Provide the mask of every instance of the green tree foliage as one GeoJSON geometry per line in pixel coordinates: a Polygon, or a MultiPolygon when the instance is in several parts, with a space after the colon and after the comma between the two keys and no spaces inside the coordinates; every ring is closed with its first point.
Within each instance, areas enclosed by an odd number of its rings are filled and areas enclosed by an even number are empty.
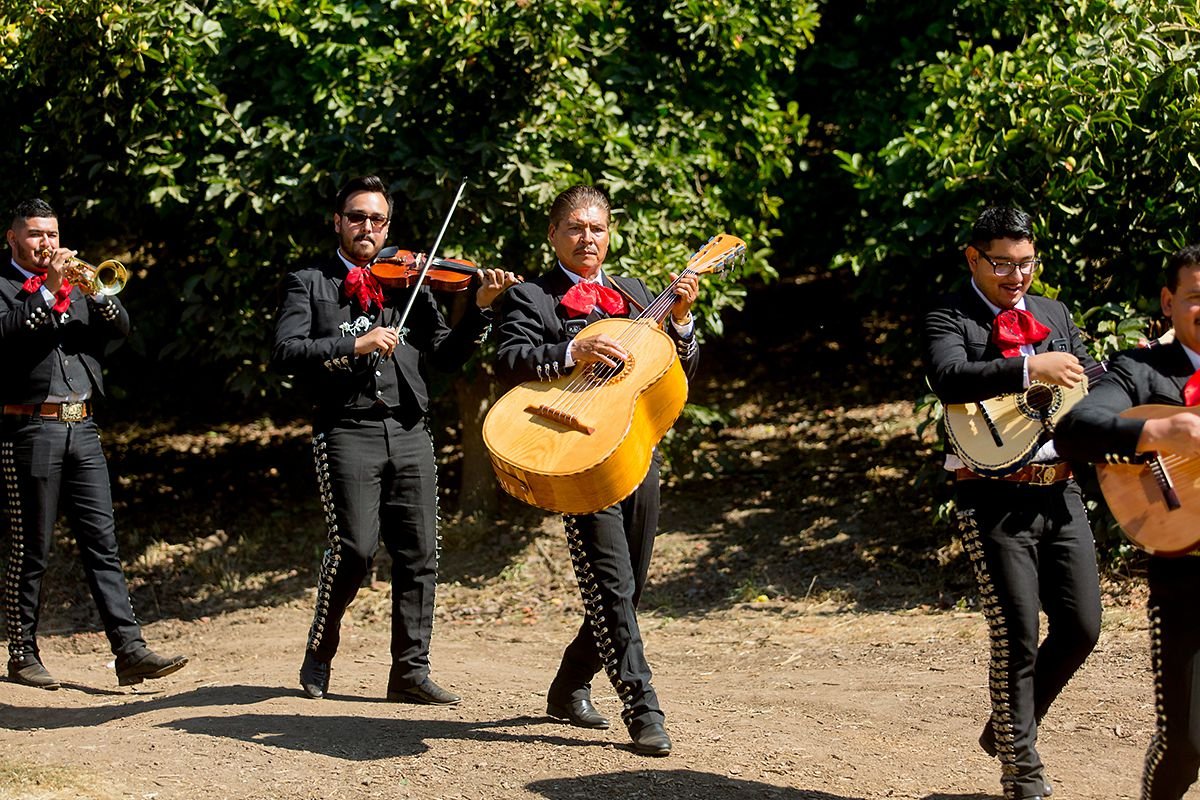
{"type": "MultiPolygon", "coordinates": [[[[574,182],[598,182],[610,189],[617,213],[616,268],[661,285],[706,238],[724,229],[749,243],[748,273],[768,275],[782,188],[790,178],[808,120],[786,90],[798,59],[818,24],[814,4],[766,0],[548,1],[416,0],[125,0],[44,0],[39,3],[6,1],[0,12],[0,87],[14,112],[0,159],[10,180],[4,200],[40,193],[63,208],[66,242],[131,250],[138,276],[126,291],[139,321],[139,352],[224,376],[238,395],[257,393],[275,384],[263,373],[280,276],[331,245],[330,202],[338,184],[353,174],[376,172],[388,179],[399,198],[392,242],[416,250],[428,249],[461,176],[472,180],[443,250],[525,273],[539,272],[549,260],[544,217],[553,195],[574,182]]],[[[700,308],[704,327],[719,333],[722,312],[741,303],[739,284],[706,280],[700,308]]]]}
{"type": "MultiPolygon", "coordinates": [[[[952,255],[979,209],[990,202],[1018,204],[1034,214],[1045,264],[1040,288],[1081,310],[1080,318],[1097,338],[1101,352],[1125,343],[1141,329],[1139,318],[1155,309],[1164,253],[1196,237],[1200,164],[1193,154],[1200,103],[1197,57],[1200,46],[1200,8],[1196,2],[1075,0],[1068,3],[1020,3],[1017,24],[1006,29],[955,27],[953,44],[920,70],[914,83],[899,87],[913,112],[879,148],[838,152],[844,168],[852,175],[862,207],[840,261],[876,286],[909,284],[925,291],[963,274],[962,257],[952,255]]],[[[978,15],[1000,4],[970,3],[978,15]]]]}

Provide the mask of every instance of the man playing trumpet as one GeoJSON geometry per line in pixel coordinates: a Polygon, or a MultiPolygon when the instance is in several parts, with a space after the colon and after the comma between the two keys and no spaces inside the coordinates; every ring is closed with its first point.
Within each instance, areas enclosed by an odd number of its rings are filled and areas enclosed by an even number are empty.
{"type": "Polygon", "coordinates": [[[118,684],[129,685],[171,674],[187,663],[186,657],[163,657],[148,649],[135,616],[118,554],[108,469],[92,414],[92,397],[105,391],[99,359],[108,343],[122,339],[130,332],[130,317],[115,296],[97,292],[97,286],[74,287],[69,281],[69,269],[79,266],[74,251],[60,247],[57,215],[46,202],[36,198],[18,204],[6,236],[11,252],[11,263],[0,268],[0,357],[8,373],[0,389],[0,489],[4,496],[4,518],[10,549],[1,589],[9,646],[8,679],[37,688],[56,689],[60,684],[44,667],[36,640],[42,579],[46,570],[60,498],[64,501],[72,535],[78,544],[87,580],[116,660],[118,684]]]}

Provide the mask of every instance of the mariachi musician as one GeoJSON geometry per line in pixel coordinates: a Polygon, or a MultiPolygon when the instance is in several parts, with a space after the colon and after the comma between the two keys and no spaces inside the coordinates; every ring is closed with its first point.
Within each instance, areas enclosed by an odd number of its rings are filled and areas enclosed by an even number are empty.
{"type": "MultiPolygon", "coordinates": [[[[1121,412],[1140,405],[1200,406],[1200,246],[1194,244],[1169,256],[1159,299],[1163,313],[1173,322],[1174,343],[1121,353],[1112,360],[1107,373],[1058,425],[1054,441],[1061,455],[1071,459],[1118,464],[1134,462],[1140,454],[1156,452],[1194,459],[1200,455],[1200,416],[1184,410],[1155,419],[1121,418],[1121,412]]],[[[1200,763],[1200,627],[1196,621],[1197,588],[1200,584],[1200,559],[1194,553],[1180,557],[1150,557],[1148,573],[1152,664],[1155,680],[1156,729],[1145,757],[1141,800],[1180,800],[1196,780],[1200,763]]],[[[1200,541],[1200,531],[1193,531],[1192,539],[1200,541]]]]}
{"type": "Polygon", "coordinates": [[[18,204],[6,235],[12,258],[0,277],[0,357],[7,371],[0,392],[0,457],[10,549],[3,594],[9,641],[8,677],[18,683],[51,690],[61,685],[44,666],[36,637],[42,580],[46,571],[60,499],[65,506],[71,533],[78,543],[85,574],[112,650],[119,685],[131,685],[168,675],[185,666],[187,658],[159,656],[147,647],[134,614],[118,553],[108,468],[93,415],[93,400],[105,391],[100,361],[107,345],[123,339],[130,332],[130,316],[114,294],[100,292],[78,275],[81,264],[72,250],[60,247],[57,215],[44,200],[32,199],[18,204]]]}
{"type": "MultiPolygon", "coordinates": [[[[566,650],[547,694],[547,714],[579,727],[605,729],[610,723],[591,703],[591,680],[603,667],[622,701],[622,717],[638,753],[659,756],[670,754],[671,742],[651,679],[635,612],[645,584],[659,515],[659,455],[655,453],[646,476],[628,498],[597,513],[564,516],[569,548],[585,606],[585,621],[566,650]]],[[[559,262],[543,275],[509,291],[503,305],[498,336],[498,376],[507,385],[559,378],[595,361],[611,366],[631,356],[617,341],[605,335],[576,338],[585,325],[608,316],[629,317],[633,305],[647,306],[653,299],[642,280],[612,277],[603,268],[609,245],[611,214],[607,195],[595,186],[577,185],[557,196],[550,209],[548,236],[559,262]]],[[[667,329],[689,378],[699,362],[691,310],[699,289],[695,275],[680,278],[667,329]]]]}
{"type": "Polygon", "coordinates": [[[392,558],[392,606],[391,663],[386,696],[389,701],[441,705],[457,704],[461,698],[430,679],[429,650],[433,623],[438,549],[435,460],[428,418],[429,397],[424,372],[426,364],[445,371],[460,368],[487,332],[493,299],[518,280],[512,273],[491,269],[481,271],[481,283],[464,316],[453,329],[448,327],[429,289],[418,283],[402,292],[386,292],[370,268],[384,246],[392,217],[393,199],[380,177],[352,178],[338,193],[332,217],[340,248],[322,264],[288,274],[275,332],[272,366],[295,375],[314,401],[313,447],[319,486],[328,524],[328,543],[319,574],[315,611],[300,672],[300,684],[305,695],[318,700],[328,692],[332,659],[339,648],[341,619],[370,567],[381,538],[392,558]]]}
{"type": "MultiPolygon", "coordinates": [[[[1001,782],[1006,800],[1030,800],[1051,794],[1036,744],[1039,721],[1093,648],[1099,636],[1101,606],[1093,538],[1080,491],[1067,465],[1047,442],[1028,465],[1002,477],[986,477],[969,470],[955,453],[947,453],[945,467],[955,478],[956,516],[980,590],[991,639],[989,678],[992,714],[979,739],[980,748],[1001,761],[1001,782]],[[1039,606],[1050,620],[1047,637],[1039,644],[1039,606]]],[[[945,298],[924,319],[924,345],[927,377],[942,404],[979,402],[1001,394],[1020,393],[1035,380],[1070,388],[1082,382],[1085,368],[1093,363],[1064,304],[1027,293],[1040,262],[1036,254],[1030,217],[1018,208],[990,207],[977,217],[964,255],[972,278],[959,292],[945,298]]]]}

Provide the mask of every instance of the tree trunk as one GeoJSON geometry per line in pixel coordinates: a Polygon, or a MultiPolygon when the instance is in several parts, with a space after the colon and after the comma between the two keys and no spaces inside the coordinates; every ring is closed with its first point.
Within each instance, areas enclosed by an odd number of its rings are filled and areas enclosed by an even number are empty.
{"type": "Polygon", "coordinates": [[[462,481],[460,504],[464,524],[469,527],[475,527],[495,518],[498,507],[498,487],[482,437],[482,427],[485,416],[493,401],[493,376],[489,365],[480,362],[473,371],[456,378],[454,386],[462,427],[462,481]]]}

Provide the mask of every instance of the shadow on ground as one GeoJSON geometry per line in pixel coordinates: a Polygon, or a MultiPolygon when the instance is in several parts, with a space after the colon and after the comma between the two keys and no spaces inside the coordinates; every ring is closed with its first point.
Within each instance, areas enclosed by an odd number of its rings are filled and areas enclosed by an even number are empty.
{"type": "Polygon", "coordinates": [[[591,797],[652,798],[658,800],[860,800],[857,796],[833,794],[815,789],[780,787],[760,782],[683,769],[657,770],[646,769],[641,771],[612,773],[537,781],[526,784],[526,788],[540,794],[549,800],[568,800],[591,797]]]}

